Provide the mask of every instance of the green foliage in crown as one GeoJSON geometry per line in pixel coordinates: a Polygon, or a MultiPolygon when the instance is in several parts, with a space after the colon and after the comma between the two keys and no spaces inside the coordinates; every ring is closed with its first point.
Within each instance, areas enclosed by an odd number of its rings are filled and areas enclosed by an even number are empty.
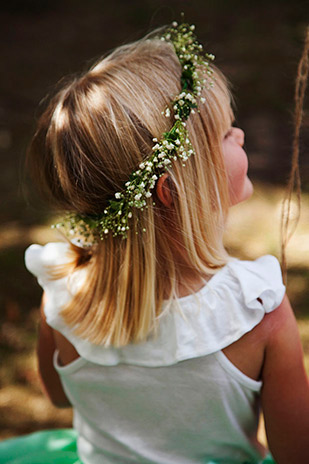
{"type": "Polygon", "coordinates": [[[168,118],[173,114],[175,121],[171,129],[163,134],[161,140],[153,139],[154,143],[151,156],[139,164],[138,169],[131,174],[122,191],[115,193],[114,198],[109,200],[107,205],[102,214],[96,215],[69,214],[59,223],[53,227],[62,228],[84,244],[92,243],[98,239],[103,239],[109,234],[126,238],[135,209],[141,209],[148,208],[156,182],[171,166],[173,161],[180,160],[184,166],[189,157],[194,153],[186,127],[186,121],[198,106],[198,101],[205,102],[205,100],[201,95],[203,87],[213,85],[210,63],[215,57],[210,54],[203,54],[203,47],[198,41],[194,33],[195,26],[184,23],[179,25],[175,22],[165,32],[161,40],[172,43],[182,68],[181,81],[181,92],[162,113],[168,118]]]}

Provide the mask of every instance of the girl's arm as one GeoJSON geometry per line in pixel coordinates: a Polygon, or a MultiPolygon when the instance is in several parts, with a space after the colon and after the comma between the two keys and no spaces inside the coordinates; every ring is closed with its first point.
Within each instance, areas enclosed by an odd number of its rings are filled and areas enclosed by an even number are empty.
{"type": "Polygon", "coordinates": [[[269,446],[274,458],[278,464],[297,464],[309,462],[309,387],[303,360],[303,352],[297,325],[292,308],[286,296],[279,307],[267,316],[269,327],[269,335],[266,350],[262,376],[263,376],[262,403],[269,446]]]}
{"type": "Polygon", "coordinates": [[[47,324],[44,312],[44,304],[45,296],[43,295],[41,306],[41,319],[40,323],[37,350],[38,363],[39,373],[45,393],[54,405],[61,408],[72,407],[63,389],[61,381],[58,374],[53,365],[53,358],[56,347],[53,329],[47,324]]]}

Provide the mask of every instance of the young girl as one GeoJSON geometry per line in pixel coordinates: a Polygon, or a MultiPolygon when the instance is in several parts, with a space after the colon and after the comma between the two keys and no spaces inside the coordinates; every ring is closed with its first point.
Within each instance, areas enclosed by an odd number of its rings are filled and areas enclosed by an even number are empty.
{"type": "Polygon", "coordinates": [[[277,464],[309,463],[309,391],[297,325],[282,282],[279,263],[273,256],[264,256],[252,262],[231,258],[225,250],[222,239],[229,208],[251,196],[252,186],[248,176],[243,130],[234,127],[229,92],[225,78],[211,63],[212,55],[203,56],[191,26],[175,24],[161,35],[157,33],[138,42],[118,48],[81,76],[70,81],[57,93],[40,119],[28,154],[35,176],[56,207],[70,213],[59,226],[68,231],[71,241],[31,246],[26,253],[26,266],[37,278],[44,291],[38,348],[39,370],[47,394],[57,407],[73,406],[79,456],[84,464],[121,463],[191,464],[196,463],[259,463],[268,451],[256,440],[260,405],[263,411],[270,450],[277,464]]]}

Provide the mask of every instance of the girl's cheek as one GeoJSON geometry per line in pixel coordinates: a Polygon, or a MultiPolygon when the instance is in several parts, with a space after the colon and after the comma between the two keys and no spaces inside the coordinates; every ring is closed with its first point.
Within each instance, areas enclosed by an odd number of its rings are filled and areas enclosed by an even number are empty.
{"type": "Polygon", "coordinates": [[[247,175],[248,165],[248,161],[245,153],[242,158],[238,158],[237,162],[234,163],[233,168],[229,170],[229,176],[228,174],[229,181],[229,185],[230,205],[232,206],[237,204],[248,199],[252,195],[253,191],[253,187],[251,182],[247,175]]]}

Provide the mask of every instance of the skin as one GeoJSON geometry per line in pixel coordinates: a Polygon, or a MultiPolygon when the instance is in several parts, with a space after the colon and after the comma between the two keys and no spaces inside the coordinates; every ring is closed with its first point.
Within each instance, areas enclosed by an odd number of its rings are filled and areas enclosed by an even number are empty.
{"type": "Polygon", "coordinates": [[[231,206],[235,205],[249,198],[253,192],[253,187],[251,182],[247,175],[248,167],[248,161],[247,156],[243,148],[245,135],[242,129],[235,127],[231,127],[229,131],[225,135],[222,142],[222,150],[228,175],[230,203],[231,206]]]}
{"type": "MultiPolygon", "coordinates": [[[[286,295],[279,307],[274,311],[266,315],[258,325],[240,339],[223,350],[224,353],[234,365],[250,378],[263,381],[261,398],[267,436],[270,450],[278,464],[297,464],[309,462],[309,448],[308,444],[309,428],[309,385],[304,366],[302,347],[295,316],[286,295]]],[[[63,366],[80,357],[74,347],[58,332],[49,327],[44,317],[44,297],[42,304],[42,316],[38,344],[39,371],[46,394],[56,407],[68,407],[70,404],[64,392],[58,375],[53,366],[53,354],[55,349],[59,350],[59,361],[63,366]]],[[[231,206],[248,199],[254,189],[247,175],[248,163],[244,148],[244,132],[238,128],[231,128],[223,138],[222,147],[228,173],[231,206]]],[[[168,187],[167,173],[157,182],[157,195],[165,206],[172,208],[172,197],[168,187]]],[[[201,281],[197,279],[195,283],[196,291],[201,287],[201,281]]],[[[179,296],[183,296],[181,286],[179,296]]]]}

